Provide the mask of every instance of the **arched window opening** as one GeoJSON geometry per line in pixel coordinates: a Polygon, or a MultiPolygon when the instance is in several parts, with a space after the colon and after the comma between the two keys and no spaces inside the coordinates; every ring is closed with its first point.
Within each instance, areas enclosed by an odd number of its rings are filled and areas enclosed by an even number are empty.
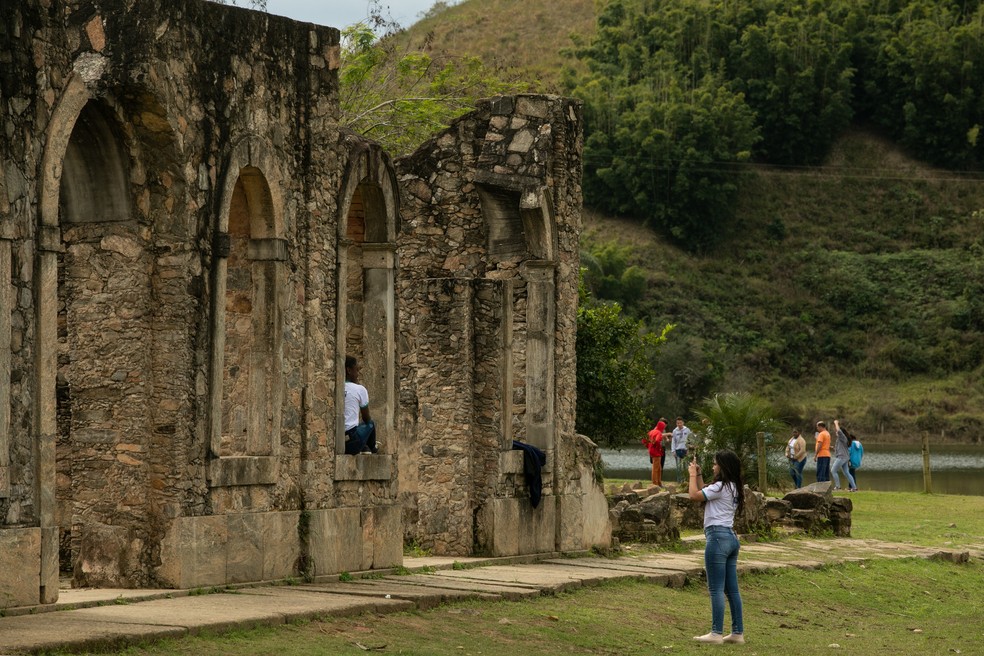
{"type": "Polygon", "coordinates": [[[225,320],[222,378],[221,432],[216,456],[272,456],[279,434],[280,386],[279,307],[280,271],[285,254],[282,241],[269,238],[274,231],[272,196],[265,179],[259,169],[248,167],[242,169],[234,187],[230,204],[228,228],[229,248],[226,269],[224,306],[225,320]]]}
{"type": "MultiPolygon", "coordinates": [[[[340,260],[339,328],[340,364],[339,391],[344,388],[344,356],[355,356],[360,363],[361,375],[359,382],[368,389],[371,415],[376,425],[377,440],[382,444],[381,453],[395,452],[395,434],[395,250],[391,235],[394,222],[389,213],[396,211],[380,185],[367,176],[350,191],[344,223],[341,227],[340,260]]],[[[342,412],[338,413],[339,433],[336,452],[344,454],[344,433],[342,412]]],[[[340,391],[338,406],[343,408],[343,397],[340,391]]]]}
{"type": "Polygon", "coordinates": [[[65,155],[60,186],[60,217],[63,224],[124,221],[131,219],[131,202],[128,187],[128,161],[119,132],[107,117],[103,108],[92,100],[83,107],[74,127],[65,155]]]}

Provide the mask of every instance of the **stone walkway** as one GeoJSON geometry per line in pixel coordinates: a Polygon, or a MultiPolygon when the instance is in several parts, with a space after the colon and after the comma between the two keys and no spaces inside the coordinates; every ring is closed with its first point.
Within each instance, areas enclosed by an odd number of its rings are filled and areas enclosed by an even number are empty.
{"type": "MultiPolygon", "coordinates": [[[[123,646],[159,639],[257,626],[275,626],[298,620],[432,608],[443,603],[462,600],[519,600],[619,579],[644,579],[658,585],[681,587],[689,577],[702,576],[702,551],[654,553],[629,544],[619,558],[564,557],[559,554],[507,559],[453,558],[406,558],[403,570],[372,578],[309,584],[244,586],[208,594],[193,590],[62,590],[58,604],[8,609],[0,619],[0,654],[6,655],[54,650],[78,651],[123,646]]],[[[840,562],[905,557],[940,558],[960,562],[984,557],[984,549],[948,550],[866,540],[842,539],[796,539],[773,543],[743,544],[739,568],[749,573],[779,567],[815,568],[840,562]]]]}

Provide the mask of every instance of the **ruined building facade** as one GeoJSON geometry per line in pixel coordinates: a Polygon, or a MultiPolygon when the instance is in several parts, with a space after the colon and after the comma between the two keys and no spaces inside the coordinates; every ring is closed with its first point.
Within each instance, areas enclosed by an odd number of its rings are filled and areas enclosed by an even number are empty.
{"type": "Polygon", "coordinates": [[[499,555],[584,549],[610,540],[605,499],[594,478],[598,452],[574,431],[574,349],[580,192],[581,118],[576,102],[534,95],[490,99],[405,159],[394,162],[378,145],[338,127],[339,31],[198,0],[13,0],[0,6],[0,556],[0,608],[56,600],[61,572],[83,585],[187,587],[320,575],[400,565],[406,539],[439,553],[499,555]],[[359,356],[382,449],[375,456],[345,456],[342,411],[345,354],[359,356]],[[533,509],[514,438],[546,451],[542,503],[533,509]]]}

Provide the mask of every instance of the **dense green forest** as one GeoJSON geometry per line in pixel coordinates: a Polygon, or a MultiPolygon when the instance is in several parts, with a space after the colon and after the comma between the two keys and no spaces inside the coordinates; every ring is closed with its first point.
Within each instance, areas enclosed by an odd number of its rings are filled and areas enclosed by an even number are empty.
{"type": "MultiPolygon", "coordinates": [[[[515,0],[471,0],[432,13],[410,32],[427,33],[431,50],[440,49],[443,34],[461,56],[477,52],[500,67],[523,66],[517,42],[496,52],[497,35],[515,33],[521,17],[553,12],[567,16],[573,31],[524,33],[542,52],[550,42],[561,56],[552,76],[541,65],[526,77],[534,89],[560,90],[585,101],[585,226],[582,257],[588,308],[617,301],[622,309],[608,321],[626,320],[655,335],[674,325],[651,362],[656,378],[638,385],[632,417],[687,415],[704,397],[719,392],[751,392],[770,400],[785,420],[803,426],[835,415],[869,438],[910,439],[925,431],[947,439],[979,441],[984,435],[984,257],[984,145],[978,135],[984,119],[984,2],[909,0],[749,1],[609,0],[587,10],[582,0],[528,0],[517,13],[515,0]],[[593,30],[583,28],[583,12],[596,12],[593,30]]],[[[638,350],[620,370],[636,372],[638,350]]],[[[534,30],[538,21],[524,21],[522,30],[534,30]]],[[[621,425],[627,442],[633,431],[621,425]]]]}
{"type": "Polygon", "coordinates": [[[752,391],[768,396],[789,421],[805,425],[828,413],[847,414],[867,432],[911,433],[924,430],[979,439],[982,429],[980,409],[951,397],[925,398],[902,408],[896,395],[873,394],[911,380],[978,380],[984,347],[984,275],[981,256],[983,143],[977,138],[984,115],[984,7],[978,2],[851,2],[611,0],[599,14],[597,35],[575,50],[589,72],[567,77],[573,94],[586,101],[585,204],[602,212],[639,221],[696,258],[676,253],[653,259],[632,246],[586,237],[587,283],[597,298],[618,300],[626,312],[654,328],[666,322],[678,325],[655,362],[658,380],[641,401],[654,414],[687,413],[702,397],[717,391],[752,391]],[[897,149],[938,169],[885,162],[897,149]],[[869,389],[830,405],[835,389],[869,389]],[[813,404],[795,389],[805,387],[821,397],[813,404]],[[894,148],[853,129],[890,138],[894,148]]]}

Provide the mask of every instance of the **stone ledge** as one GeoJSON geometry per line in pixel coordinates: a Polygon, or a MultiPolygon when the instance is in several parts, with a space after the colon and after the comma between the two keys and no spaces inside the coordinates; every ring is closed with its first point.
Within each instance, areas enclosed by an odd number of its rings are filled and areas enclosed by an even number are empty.
{"type": "MultiPolygon", "coordinates": [[[[524,466],[523,451],[517,449],[513,449],[508,451],[501,451],[499,459],[500,470],[501,474],[524,474],[524,466]]],[[[548,454],[547,463],[541,469],[541,474],[546,475],[552,473],[552,460],[548,454]]]]}
{"type": "Polygon", "coordinates": [[[338,481],[351,480],[361,481],[366,480],[391,480],[393,467],[393,456],[388,454],[366,454],[352,455],[342,454],[336,455],[334,480],[338,481]]]}

